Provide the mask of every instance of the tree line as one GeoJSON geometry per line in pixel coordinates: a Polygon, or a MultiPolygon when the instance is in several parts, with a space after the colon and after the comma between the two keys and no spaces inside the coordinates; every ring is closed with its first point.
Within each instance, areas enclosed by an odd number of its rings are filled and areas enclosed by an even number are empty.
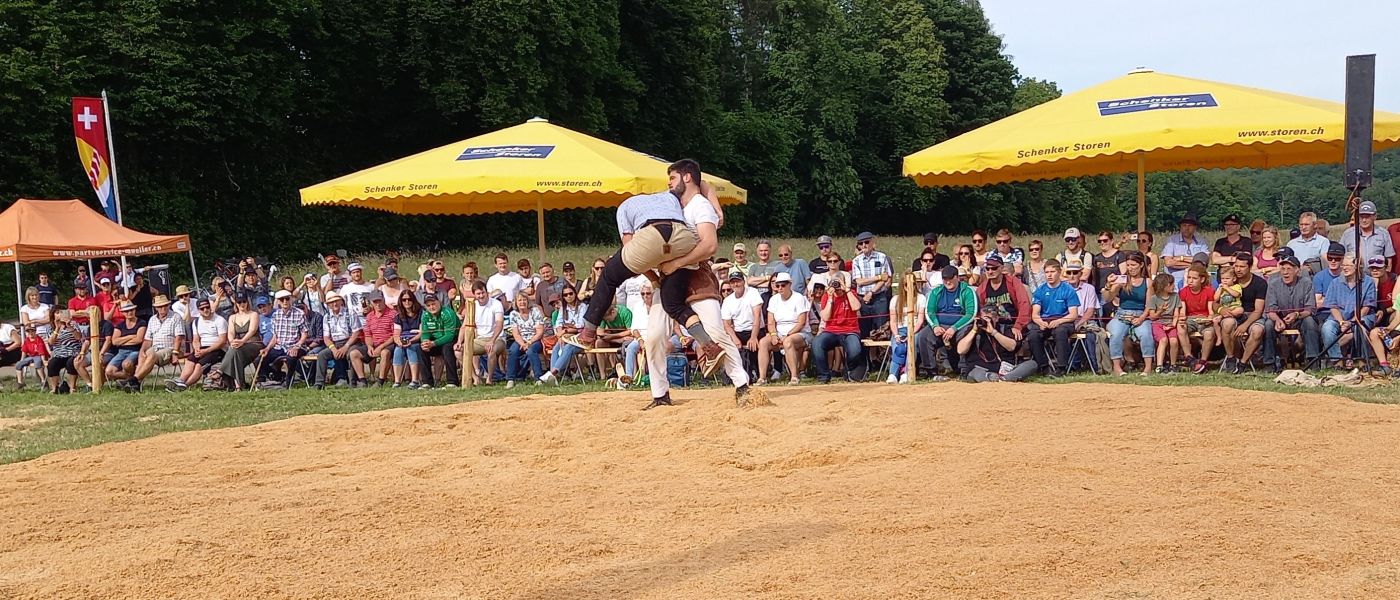
{"type": "MultiPolygon", "coordinates": [[[[0,13],[0,205],[19,197],[93,198],[72,145],[68,98],[109,91],[127,223],[139,229],[190,233],[203,258],[254,251],[291,261],[334,248],[355,250],[531,244],[534,216],[412,217],[299,204],[298,188],[538,116],[660,157],[691,157],[749,190],[750,205],[728,212],[730,226],[753,235],[960,232],[980,227],[1044,232],[1069,227],[1123,229],[1134,219],[1132,177],[1095,177],[970,188],[921,189],[900,174],[902,156],[1060,95],[1054,82],[1020,75],[976,0],[353,0],[255,0],[215,3],[144,0],[16,1],[0,13]]],[[[1277,221],[1295,208],[1340,204],[1336,187],[1320,184],[1324,170],[1295,169],[1271,173],[1189,173],[1152,175],[1148,187],[1152,225],[1169,225],[1185,207],[1213,217],[1224,208],[1277,221]]],[[[551,244],[613,239],[611,211],[550,213],[551,244]]],[[[1386,207],[1394,209],[1393,188],[1383,188],[1386,207]]]]}

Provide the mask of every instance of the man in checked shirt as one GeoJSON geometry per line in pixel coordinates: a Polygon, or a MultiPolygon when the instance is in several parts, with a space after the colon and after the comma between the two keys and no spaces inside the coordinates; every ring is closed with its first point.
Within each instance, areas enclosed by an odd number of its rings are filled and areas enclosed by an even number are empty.
{"type": "Polygon", "coordinates": [[[862,303],[860,314],[860,329],[862,338],[869,338],[870,332],[885,325],[888,321],[889,304],[891,295],[892,268],[889,257],[876,249],[874,235],[867,231],[859,234],[856,239],[858,253],[852,260],[852,275],[857,294],[862,303]]]}

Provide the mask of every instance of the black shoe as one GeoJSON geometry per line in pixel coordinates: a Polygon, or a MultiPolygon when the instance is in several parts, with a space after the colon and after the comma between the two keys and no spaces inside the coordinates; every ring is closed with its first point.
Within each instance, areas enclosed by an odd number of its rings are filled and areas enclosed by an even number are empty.
{"type": "Polygon", "coordinates": [[[1238,375],[1242,375],[1246,373],[1247,369],[1245,361],[1235,360],[1233,364],[1233,374],[1238,375]]]}
{"type": "Polygon", "coordinates": [[[646,411],[659,406],[672,406],[672,402],[668,393],[659,398],[654,398],[650,404],[642,410],[646,411]]]}
{"type": "Polygon", "coordinates": [[[319,391],[324,390],[324,386],[325,387],[323,383],[317,383],[313,385],[314,389],[318,390],[319,391]]]}
{"type": "Polygon", "coordinates": [[[746,384],[735,389],[735,394],[736,406],[743,407],[747,405],[750,397],[750,386],[746,384]]]}
{"type": "Polygon", "coordinates": [[[1273,374],[1277,375],[1282,373],[1284,369],[1284,365],[1282,360],[1276,360],[1273,365],[1273,374]]]}
{"type": "Polygon", "coordinates": [[[820,384],[829,384],[830,382],[830,378],[828,377],[819,377],[816,381],[820,384]]]}

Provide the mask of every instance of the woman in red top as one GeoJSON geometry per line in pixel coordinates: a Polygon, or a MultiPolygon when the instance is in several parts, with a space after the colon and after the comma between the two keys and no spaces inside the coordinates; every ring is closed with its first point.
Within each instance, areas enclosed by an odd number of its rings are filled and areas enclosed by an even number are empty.
{"type": "Polygon", "coordinates": [[[813,343],[813,357],[820,383],[829,383],[831,376],[828,353],[839,344],[844,350],[847,381],[864,381],[868,368],[859,329],[858,319],[861,303],[856,293],[839,278],[831,278],[829,290],[822,299],[820,305],[821,328],[813,343]]]}
{"type": "Polygon", "coordinates": [[[1218,337],[1212,317],[1215,313],[1213,287],[1208,283],[1209,274],[1202,265],[1193,265],[1188,272],[1186,278],[1187,285],[1179,291],[1179,296],[1185,311],[1184,327],[1175,328],[1180,346],[1185,352],[1186,364],[1197,374],[1203,373],[1206,367],[1206,360],[1196,358],[1197,354],[1192,353],[1191,334],[1201,333],[1201,348],[1199,356],[1208,358],[1218,337]]]}

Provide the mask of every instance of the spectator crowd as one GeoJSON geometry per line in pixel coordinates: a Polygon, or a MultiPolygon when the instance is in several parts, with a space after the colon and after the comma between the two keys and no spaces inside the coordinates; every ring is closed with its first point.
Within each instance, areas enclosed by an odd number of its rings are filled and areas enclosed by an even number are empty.
{"type": "MultiPolygon", "coordinates": [[[[948,244],[931,232],[909,267],[918,291],[913,301],[899,289],[905,270],[879,249],[875,235],[861,232],[847,256],[826,235],[816,239],[811,259],[798,258],[799,249],[762,240],[736,244],[711,267],[724,292],[720,315],[754,382],[866,381],[875,370],[889,383],[907,382],[914,367],[921,378],[1012,381],[1083,371],[1118,374],[1281,372],[1287,362],[1321,368],[1368,368],[1389,375],[1388,355],[1397,338],[1395,232],[1377,228],[1374,204],[1360,203],[1360,246],[1352,228],[1329,240],[1326,222],[1304,212],[1291,232],[1228,215],[1221,224],[1225,236],[1210,242],[1199,235],[1196,215],[1182,215],[1178,230],[1157,247],[1151,233],[1064,232],[1065,249],[1051,257],[1039,238],[1020,248],[1010,231],[974,231],[967,243],[948,244]]],[[[71,285],[58,286],[44,273],[25,293],[18,326],[0,325],[0,364],[16,366],[21,386],[32,369],[49,391],[77,390],[96,370],[127,391],[139,391],[152,373],[164,368],[169,391],[290,387],[297,380],[309,386],[458,387],[463,371],[478,385],[557,384],[562,378],[598,376],[627,387],[651,376],[687,381],[686,364],[694,359],[694,340],[678,325],[664,348],[644,348],[646,316],[658,294],[644,274],[626,281],[611,300],[594,350],[585,352],[559,338],[578,333],[605,259],[594,259],[581,274],[572,262],[536,264],[501,253],[483,271],[471,261],[452,274],[441,259],[404,273],[395,258],[370,268],[331,253],[322,259],[323,271],[285,277],[247,257],[234,278],[214,277],[207,289],[155,290],[141,271],[106,262],[91,276],[82,267],[71,285]],[[642,355],[653,351],[677,357],[678,372],[648,373],[642,355]]]]}

